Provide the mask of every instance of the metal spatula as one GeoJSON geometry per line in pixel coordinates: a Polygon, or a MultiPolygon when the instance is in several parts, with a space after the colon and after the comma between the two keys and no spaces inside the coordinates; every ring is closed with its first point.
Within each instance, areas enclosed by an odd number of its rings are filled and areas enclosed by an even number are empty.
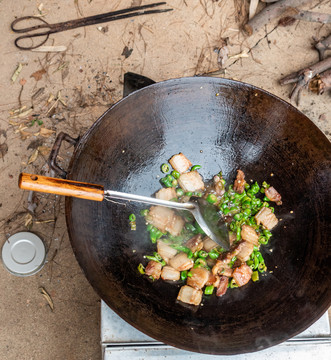
{"type": "Polygon", "coordinates": [[[82,182],[60,179],[31,174],[21,173],[19,179],[19,187],[22,189],[68,196],[97,201],[118,199],[168,207],[173,209],[190,211],[201,228],[205,233],[208,236],[226,250],[229,250],[229,237],[226,225],[219,222],[220,218],[214,206],[207,203],[205,200],[201,199],[184,203],[163,200],[139,195],[129,194],[111,190],[104,190],[104,186],[82,182]]]}

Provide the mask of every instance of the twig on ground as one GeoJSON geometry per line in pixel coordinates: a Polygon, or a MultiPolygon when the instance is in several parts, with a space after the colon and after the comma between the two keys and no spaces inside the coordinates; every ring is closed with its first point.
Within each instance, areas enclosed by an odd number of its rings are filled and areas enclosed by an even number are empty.
{"type": "Polygon", "coordinates": [[[294,15],[293,17],[298,20],[301,20],[311,22],[317,22],[327,24],[331,23],[331,14],[322,13],[318,12],[306,11],[299,11],[298,14],[294,15]]]}
{"type": "Polygon", "coordinates": [[[330,50],[331,50],[331,34],[322,40],[318,41],[315,45],[315,47],[319,53],[319,56],[320,60],[324,60],[325,58],[325,51],[330,50]]]}
{"type": "Polygon", "coordinates": [[[297,104],[299,104],[301,92],[304,88],[308,86],[311,80],[318,74],[320,74],[329,69],[331,69],[331,57],[329,57],[308,67],[291,74],[285,77],[280,80],[280,84],[283,85],[295,83],[294,87],[291,92],[290,97],[291,101],[295,100],[297,104]]]}
{"type": "Polygon", "coordinates": [[[266,7],[244,25],[243,29],[247,35],[251,35],[262,27],[263,27],[274,19],[282,15],[287,11],[287,15],[296,15],[297,13],[296,7],[304,5],[312,1],[313,0],[280,0],[266,7]]]}

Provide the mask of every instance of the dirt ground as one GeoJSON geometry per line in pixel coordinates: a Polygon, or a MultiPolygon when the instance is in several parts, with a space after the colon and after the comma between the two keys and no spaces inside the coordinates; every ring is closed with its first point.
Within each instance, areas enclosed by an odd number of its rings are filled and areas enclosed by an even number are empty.
{"type": "MultiPolygon", "coordinates": [[[[331,33],[331,25],[298,21],[287,27],[278,26],[275,20],[249,38],[245,37],[239,29],[247,17],[247,1],[231,0],[168,0],[165,8],[174,8],[172,12],[144,16],[82,28],[51,35],[46,45],[64,46],[67,51],[55,52],[19,51],[14,45],[15,36],[9,25],[16,17],[36,15],[51,23],[87,16],[151,2],[138,0],[62,0],[52,1],[22,0],[18,1],[0,0],[0,22],[2,26],[0,88],[0,145],[1,191],[0,206],[1,246],[14,232],[30,230],[42,236],[47,248],[47,263],[39,273],[28,278],[14,277],[0,265],[0,358],[9,360],[48,359],[88,360],[101,358],[100,335],[100,300],[86,280],[75,259],[69,241],[65,224],[63,199],[52,195],[35,195],[28,202],[28,192],[20,191],[17,186],[18,173],[23,172],[50,174],[46,161],[55,138],[61,130],[75,137],[84,133],[107,108],[122,97],[124,73],[129,71],[141,74],[157,81],[186,76],[204,75],[231,78],[256,85],[288,101],[291,86],[279,86],[280,78],[317,61],[318,53],[313,48],[313,37],[320,38],[331,33]],[[46,289],[54,304],[53,311],[40,289],[46,289]],[[17,68],[16,79],[12,77],[17,68]]],[[[319,96],[304,90],[299,107],[331,140],[330,93],[319,96]]],[[[331,14],[331,2],[327,1],[313,1],[304,8],[331,14]]],[[[68,147],[61,152],[61,163],[65,167],[68,163],[72,149],[68,147]]]]}

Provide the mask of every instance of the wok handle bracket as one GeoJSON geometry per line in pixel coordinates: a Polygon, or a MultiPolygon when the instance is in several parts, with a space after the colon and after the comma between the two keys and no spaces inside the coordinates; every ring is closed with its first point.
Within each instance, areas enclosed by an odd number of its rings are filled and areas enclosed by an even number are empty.
{"type": "Polygon", "coordinates": [[[55,141],[49,156],[48,160],[48,164],[51,169],[58,175],[62,178],[66,178],[67,174],[67,172],[58,165],[57,161],[57,157],[63,141],[65,141],[75,146],[78,143],[79,137],[75,139],[66,133],[62,132],[60,132],[57,137],[55,141]]]}

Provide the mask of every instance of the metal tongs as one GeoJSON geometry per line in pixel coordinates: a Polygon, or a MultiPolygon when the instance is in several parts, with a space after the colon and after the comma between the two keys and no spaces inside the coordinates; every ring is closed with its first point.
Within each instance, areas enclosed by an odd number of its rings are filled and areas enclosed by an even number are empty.
{"type": "Polygon", "coordinates": [[[147,9],[154,8],[166,4],[166,2],[160,2],[156,3],[133,7],[87,17],[63,22],[52,24],[50,24],[40,17],[32,16],[26,16],[18,18],[11,23],[11,28],[13,32],[18,33],[28,33],[28,34],[17,37],[14,42],[16,47],[22,50],[30,50],[35,49],[43,45],[48,39],[51,34],[82,27],[128,18],[144,15],[168,12],[174,10],[170,8],[166,9],[144,10],[147,9]],[[42,41],[36,45],[27,46],[19,45],[19,42],[25,39],[32,39],[38,37],[45,37],[42,41]],[[28,21],[33,20],[41,22],[41,24],[22,28],[16,28],[16,24],[28,21]],[[35,32],[40,29],[48,29],[47,31],[35,32]]]}
{"type": "Polygon", "coordinates": [[[208,236],[226,250],[229,250],[229,235],[225,224],[220,219],[215,207],[202,199],[195,201],[191,201],[184,203],[163,200],[134,194],[130,194],[111,190],[104,190],[104,186],[82,182],[54,178],[31,174],[21,173],[19,179],[19,187],[22,189],[68,196],[98,201],[118,199],[168,207],[180,210],[185,210],[190,211],[201,228],[205,233],[208,236]]]}

